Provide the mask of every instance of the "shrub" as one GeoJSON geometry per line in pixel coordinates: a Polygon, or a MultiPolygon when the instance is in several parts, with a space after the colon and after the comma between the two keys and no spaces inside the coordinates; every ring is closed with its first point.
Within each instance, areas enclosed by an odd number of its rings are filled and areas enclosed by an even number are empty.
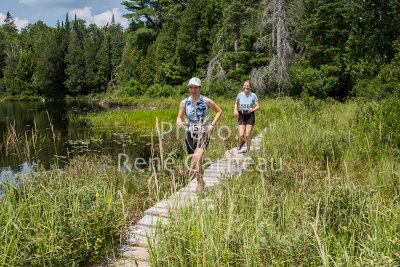
{"type": "Polygon", "coordinates": [[[340,83],[339,78],[340,68],[336,66],[332,65],[322,65],[319,70],[311,67],[294,67],[291,71],[293,78],[293,82],[295,89],[292,89],[292,92],[302,92],[303,95],[307,95],[312,96],[319,98],[323,98],[335,95],[335,91],[340,87],[340,83]]]}
{"type": "Polygon", "coordinates": [[[387,101],[382,104],[382,109],[381,111],[382,115],[383,133],[387,142],[395,146],[400,147],[400,135],[399,131],[400,127],[400,97],[395,98],[387,101]]]}
{"type": "Polygon", "coordinates": [[[141,85],[135,79],[131,79],[131,80],[122,86],[121,86],[115,91],[114,92],[115,95],[122,96],[129,96],[142,95],[144,90],[143,89],[141,85]]]}
{"type": "Polygon", "coordinates": [[[176,94],[176,91],[174,87],[170,85],[166,85],[154,84],[153,85],[149,87],[147,91],[144,93],[148,96],[155,97],[166,97],[171,96],[176,94]]]}

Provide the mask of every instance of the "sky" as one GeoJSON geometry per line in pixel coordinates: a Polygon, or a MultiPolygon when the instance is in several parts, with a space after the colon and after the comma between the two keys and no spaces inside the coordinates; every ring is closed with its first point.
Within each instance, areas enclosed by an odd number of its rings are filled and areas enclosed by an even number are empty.
{"type": "Polygon", "coordinates": [[[121,5],[122,0],[46,0],[0,0],[0,25],[2,24],[6,15],[7,11],[9,11],[14,19],[18,30],[26,26],[30,23],[34,23],[40,20],[47,24],[49,26],[56,26],[58,19],[61,23],[65,19],[67,12],[72,20],[76,14],[78,18],[84,19],[89,23],[94,23],[99,26],[103,26],[110,22],[113,14],[115,18],[116,23],[121,23],[125,29],[128,25],[128,21],[121,16],[127,13],[125,7],[121,5]]]}

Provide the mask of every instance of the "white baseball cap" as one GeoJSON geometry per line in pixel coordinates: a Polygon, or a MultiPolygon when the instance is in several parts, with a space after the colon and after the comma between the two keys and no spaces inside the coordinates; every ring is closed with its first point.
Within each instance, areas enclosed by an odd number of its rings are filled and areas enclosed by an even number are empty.
{"type": "Polygon", "coordinates": [[[188,85],[188,86],[193,85],[201,87],[201,80],[199,78],[195,77],[194,77],[190,79],[188,85]]]}

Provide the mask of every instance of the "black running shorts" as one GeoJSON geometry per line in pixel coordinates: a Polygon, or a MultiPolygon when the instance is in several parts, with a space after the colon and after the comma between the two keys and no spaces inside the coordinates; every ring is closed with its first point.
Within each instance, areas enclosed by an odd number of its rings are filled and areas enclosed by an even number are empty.
{"type": "Polygon", "coordinates": [[[241,125],[254,125],[255,123],[255,113],[253,112],[249,113],[245,113],[239,112],[238,124],[241,125]]]}
{"type": "Polygon", "coordinates": [[[200,148],[205,149],[208,147],[209,143],[209,135],[206,133],[192,133],[188,131],[186,131],[186,139],[185,141],[188,153],[189,154],[193,154],[196,149],[196,148],[200,148]]]}

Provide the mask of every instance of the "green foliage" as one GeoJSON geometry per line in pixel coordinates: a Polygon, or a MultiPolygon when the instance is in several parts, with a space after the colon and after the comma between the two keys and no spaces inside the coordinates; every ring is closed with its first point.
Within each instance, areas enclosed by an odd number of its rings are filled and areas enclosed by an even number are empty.
{"type": "Polygon", "coordinates": [[[0,80],[2,79],[3,75],[3,69],[5,65],[5,61],[6,55],[5,51],[6,46],[5,39],[5,33],[4,33],[2,28],[0,28],[0,80]]]}
{"type": "Polygon", "coordinates": [[[114,92],[115,95],[122,96],[133,96],[142,95],[144,92],[143,88],[140,85],[136,80],[132,79],[123,85],[118,87],[114,92]]]}
{"type": "Polygon", "coordinates": [[[238,179],[227,179],[208,193],[206,199],[200,199],[196,205],[182,210],[166,225],[160,226],[158,230],[157,246],[153,246],[150,251],[151,264],[158,266],[200,265],[205,266],[364,266],[398,266],[400,211],[398,203],[400,191],[398,175],[398,149],[376,140],[374,125],[366,125],[383,106],[372,104],[349,102],[343,104],[311,98],[301,101],[284,98],[277,100],[262,101],[262,107],[268,107],[257,114],[270,123],[264,137],[260,151],[251,155],[256,164],[250,166],[238,179]],[[278,168],[281,157],[283,168],[278,168]],[[362,125],[369,128],[358,128],[362,125]]]}
{"type": "Polygon", "coordinates": [[[301,88],[296,90],[306,95],[313,96],[320,98],[324,98],[329,96],[333,96],[336,90],[338,90],[339,84],[339,78],[338,78],[340,70],[338,67],[330,65],[321,65],[319,69],[314,68],[310,67],[304,68],[300,67],[298,68],[294,67],[292,71],[293,75],[293,83],[301,88]]]}
{"type": "Polygon", "coordinates": [[[132,79],[138,80],[140,71],[141,71],[140,66],[140,62],[143,57],[142,52],[135,47],[135,42],[133,34],[128,34],[126,39],[126,43],[122,54],[122,58],[119,66],[116,71],[116,80],[118,85],[123,85],[132,79]]]}
{"type": "Polygon", "coordinates": [[[399,133],[400,125],[400,97],[396,96],[395,98],[385,101],[382,106],[382,123],[383,133],[385,137],[389,144],[391,144],[400,148],[400,131],[399,133]]]}
{"type": "Polygon", "coordinates": [[[65,71],[66,75],[65,85],[69,93],[73,95],[81,94],[85,93],[84,79],[85,75],[84,64],[83,44],[79,37],[79,32],[73,31],[70,35],[68,46],[68,51],[65,57],[65,60],[67,64],[67,67],[65,71]]]}
{"type": "Polygon", "coordinates": [[[155,57],[156,73],[155,82],[160,84],[164,83],[172,85],[181,84],[182,78],[179,73],[179,69],[177,66],[177,58],[175,57],[176,37],[178,26],[176,22],[172,22],[164,24],[164,28],[157,37],[155,44],[155,57]]]}
{"type": "Polygon", "coordinates": [[[63,82],[64,78],[63,72],[64,70],[63,66],[64,54],[62,50],[62,45],[60,42],[60,33],[58,30],[57,32],[53,30],[46,35],[42,37],[43,45],[37,51],[37,58],[35,70],[32,83],[33,86],[39,94],[49,97],[58,97],[64,95],[65,93],[63,82]]]}
{"type": "Polygon", "coordinates": [[[380,70],[377,76],[373,79],[363,79],[358,81],[354,87],[352,92],[354,96],[363,97],[369,99],[373,99],[377,100],[390,97],[390,96],[398,94],[400,91],[400,45],[399,47],[400,42],[396,41],[393,45],[397,52],[390,64],[383,66],[380,70]]]}
{"type": "Polygon", "coordinates": [[[74,266],[92,263],[101,259],[104,255],[112,250],[113,246],[119,239],[119,234],[125,223],[122,199],[118,192],[123,187],[123,178],[111,168],[104,168],[101,161],[92,159],[92,162],[81,158],[73,161],[71,165],[63,173],[38,171],[34,179],[28,179],[18,186],[11,184],[5,185],[2,197],[5,202],[1,209],[0,223],[5,231],[0,236],[3,245],[1,251],[0,262],[15,266],[28,265],[63,265],[74,266]],[[13,243],[9,238],[14,239],[13,243]]]}
{"type": "Polygon", "coordinates": [[[176,95],[176,91],[174,87],[169,85],[152,84],[145,93],[147,96],[156,97],[167,97],[171,96],[176,95]]]}
{"type": "Polygon", "coordinates": [[[238,84],[226,83],[216,80],[217,81],[205,82],[203,84],[202,94],[207,95],[214,96],[220,96],[224,95],[224,96],[233,98],[236,97],[237,93],[240,92],[240,85],[238,84]]]}
{"type": "Polygon", "coordinates": [[[125,5],[126,9],[133,13],[126,14],[125,17],[132,20],[134,24],[138,24],[145,21],[146,27],[156,30],[161,29],[165,10],[171,5],[175,3],[173,2],[179,3],[179,1],[169,0],[154,1],[148,0],[127,0],[122,2],[122,5],[125,5]]]}
{"type": "Polygon", "coordinates": [[[1,27],[5,32],[10,33],[12,34],[17,33],[17,28],[14,20],[10,12],[7,12],[6,15],[6,17],[3,22],[1,27]]]}
{"type": "Polygon", "coordinates": [[[125,30],[113,20],[102,29],[94,25],[87,26],[83,20],[66,18],[57,28],[52,28],[39,21],[18,32],[11,14],[7,13],[6,20],[0,28],[0,78],[6,86],[4,93],[11,95],[24,93],[45,95],[51,97],[104,92],[109,87],[121,87],[133,79],[147,88],[154,84],[177,86],[185,82],[192,76],[206,77],[213,82],[217,81],[215,93],[231,94],[231,84],[241,83],[250,78],[265,94],[276,95],[284,92],[294,96],[307,95],[321,98],[330,97],[343,100],[351,96],[380,99],[396,94],[399,90],[399,58],[398,45],[400,16],[399,2],[395,0],[386,0],[378,4],[371,0],[303,1],[282,1],[282,8],[287,11],[288,32],[277,31],[276,18],[278,9],[269,8],[272,2],[259,1],[175,0],[149,1],[126,0],[122,3],[129,13],[124,16],[130,19],[130,26],[125,30]],[[291,55],[284,59],[289,68],[289,76],[284,75],[286,83],[283,87],[277,78],[278,69],[270,64],[277,52],[273,46],[274,38],[283,38],[289,40],[287,45],[293,48],[295,61],[291,55]],[[276,37],[278,33],[285,36],[276,37]]]}

